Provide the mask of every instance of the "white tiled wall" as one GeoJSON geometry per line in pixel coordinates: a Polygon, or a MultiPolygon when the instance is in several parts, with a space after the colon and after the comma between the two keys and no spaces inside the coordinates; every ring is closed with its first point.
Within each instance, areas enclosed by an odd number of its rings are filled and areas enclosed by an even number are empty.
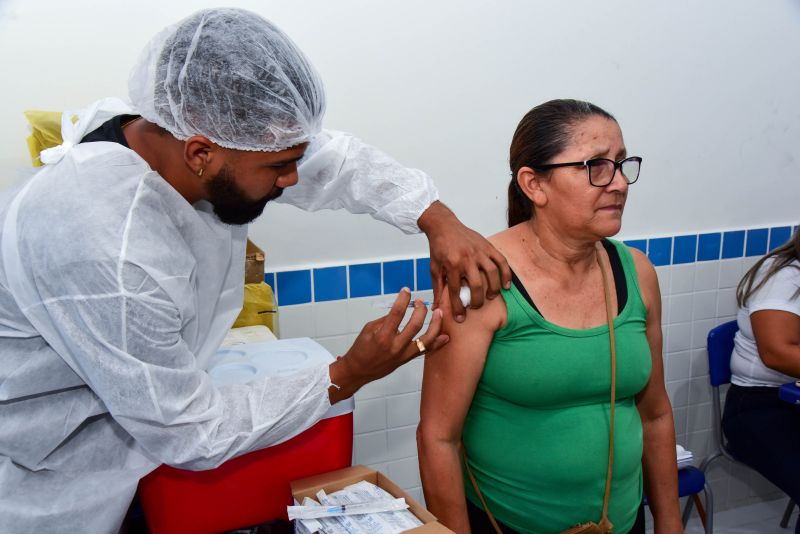
{"type": "MultiPolygon", "coordinates": [[[[656,267],[662,294],[665,382],[673,407],[677,441],[694,453],[698,465],[713,447],[710,388],[705,347],[707,333],[713,327],[736,317],[735,287],[745,271],[758,259],[748,257],[656,267]]],[[[419,414],[422,361],[418,358],[385,378],[367,385],[355,397],[354,463],[361,463],[383,471],[414,497],[422,499],[416,449],[415,432],[419,414]]],[[[384,296],[280,307],[279,314],[281,337],[310,336],[336,355],[346,352],[365,323],[387,314],[387,309],[377,306],[392,299],[384,296]]],[[[779,497],[782,493],[756,473],[740,465],[732,466],[722,458],[713,465],[708,475],[714,494],[716,510],[779,497]]],[[[423,299],[431,299],[430,292],[415,293],[423,299]]]]}
{"type": "MultiPolygon", "coordinates": [[[[736,318],[735,288],[742,276],[759,258],[741,258],[658,267],[657,271],[662,293],[664,311],[662,321],[665,337],[664,361],[666,387],[673,405],[677,441],[694,453],[698,465],[714,448],[711,400],[706,349],[706,337],[710,329],[717,325],[736,318]]],[[[725,458],[713,462],[707,475],[713,490],[716,511],[784,496],[781,492],[757,473],[741,465],[731,465],[725,458]]]]}

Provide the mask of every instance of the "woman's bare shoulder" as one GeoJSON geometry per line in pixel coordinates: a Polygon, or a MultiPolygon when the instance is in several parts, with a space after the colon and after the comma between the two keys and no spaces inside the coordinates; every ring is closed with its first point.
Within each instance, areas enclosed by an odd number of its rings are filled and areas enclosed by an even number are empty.
{"type": "Polygon", "coordinates": [[[520,225],[505,229],[487,238],[489,242],[508,258],[509,255],[513,254],[513,251],[520,247],[521,239],[520,230],[519,226],[520,225]]]}
{"type": "Polygon", "coordinates": [[[639,275],[651,273],[655,277],[655,269],[652,263],[646,255],[639,249],[631,247],[627,247],[630,252],[634,262],[637,272],[639,275]]]}
{"type": "Polygon", "coordinates": [[[633,259],[640,288],[644,294],[647,305],[653,296],[660,296],[660,291],[657,274],[655,268],[650,260],[644,253],[637,249],[632,247],[628,247],[633,259]]]}

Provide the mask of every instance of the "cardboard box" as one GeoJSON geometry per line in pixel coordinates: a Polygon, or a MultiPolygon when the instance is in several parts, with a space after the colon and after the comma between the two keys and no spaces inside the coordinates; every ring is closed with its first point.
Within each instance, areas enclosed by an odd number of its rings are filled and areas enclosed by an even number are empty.
{"type": "Polygon", "coordinates": [[[250,284],[264,282],[265,268],[265,257],[264,252],[251,241],[248,239],[246,244],[245,267],[245,283],[250,284]]]}
{"type": "Polygon", "coordinates": [[[437,521],[435,516],[431,513],[382,473],[362,465],[357,465],[350,467],[297,480],[291,482],[291,492],[296,502],[301,503],[307,497],[314,499],[317,492],[322,489],[327,493],[335,492],[360,481],[365,480],[387,491],[396,498],[403,497],[409,505],[409,510],[425,524],[405,532],[424,534],[433,533],[445,534],[454,532],[437,521]]]}

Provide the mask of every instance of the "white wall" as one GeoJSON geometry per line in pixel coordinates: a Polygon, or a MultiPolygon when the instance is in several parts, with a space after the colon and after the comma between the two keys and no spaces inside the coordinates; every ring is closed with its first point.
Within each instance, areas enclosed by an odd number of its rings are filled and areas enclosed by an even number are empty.
{"type": "MultiPolygon", "coordinates": [[[[554,97],[590,99],[618,116],[630,153],[645,157],[642,179],[632,188],[622,236],[631,237],[768,225],[797,219],[800,117],[797,95],[800,77],[800,1],[755,2],[726,0],[655,2],[624,0],[551,2],[405,1],[205,2],[192,1],[0,0],[0,62],[3,74],[3,101],[0,105],[0,187],[7,187],[27,165],[23,110],[77,108],[101,96],[126,96],[127,71],[147,39],[162,27],[203,6],[226,4],[252,9],[274,20],[298,42],[322,73],[330,97],[326,126],[351,131],[408,164],[433,174],[444,198],[467,224],[488,235],[503,228],[509,140],[517,122],[531,106],[554,97]]],[[[288,206],[271,206],[250,232],[268,253],[270,268],[425,254],[426,242],[361,216],[327,212],[308,215],[288,206]]]]}

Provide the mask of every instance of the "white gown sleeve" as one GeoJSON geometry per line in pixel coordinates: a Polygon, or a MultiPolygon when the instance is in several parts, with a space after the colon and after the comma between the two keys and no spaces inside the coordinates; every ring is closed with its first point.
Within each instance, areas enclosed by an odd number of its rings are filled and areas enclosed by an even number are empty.
{"type": "Polygon", "coordinates": [[[346,133],[324,130],[311,140],[304,157],[298,166],[299,184],[286,189],[278,201],[291,204],[309,211],[344,208],[352,213],[366,213],[377,219],[388,223],[409,234],[420,232],[417,221],[422,214],[438,197],[438,192],[431,178],[422,171],[405,167],[381,151],[346,133]]]}
{"type": "Polygon", "coordinates": [[[217,387],[212,385],[208,373],[198,368],[196,358],[181,338],[182,312],[171,300],[165,290],[140,268],[129,265],[125,267],[123,287],[117,287],[116,276],[98,265],[96,270],[84,264],[80,273],[91,286],[91,291],[49,299],[43,305],[59,331],[58,335],[67,345],[69,353],[62,355],[100,399],[117,422],[157,461],[182,468],[199,470],[212,468],[237,455],[285,441],[317,422],[330,406],[327,390],[330,382],[327,364],[309,368],[288,376],[270,377],[246,384],[217,387]]]}

